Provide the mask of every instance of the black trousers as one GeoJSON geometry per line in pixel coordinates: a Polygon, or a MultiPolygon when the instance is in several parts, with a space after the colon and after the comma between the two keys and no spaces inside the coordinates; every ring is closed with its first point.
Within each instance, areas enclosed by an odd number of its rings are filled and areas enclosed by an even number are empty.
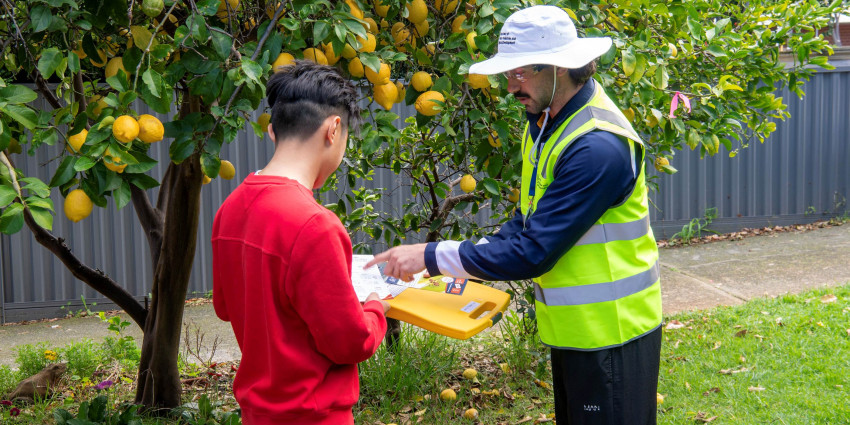
{"type": "Polygon", "coordinates": [[[582,351],[551,348],[551,356],[557,425],[656,425],[656,398],[659,368],[662,331],[660,325],[657,329],[622,346],[595,351],[582,351]]]}

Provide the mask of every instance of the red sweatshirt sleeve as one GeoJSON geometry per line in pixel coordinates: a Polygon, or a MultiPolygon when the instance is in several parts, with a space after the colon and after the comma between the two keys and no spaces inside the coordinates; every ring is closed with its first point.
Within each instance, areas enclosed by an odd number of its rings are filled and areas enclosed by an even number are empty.
{"type": "Polygon", "coordinates": [[[386,321],[380,303],[370,302],[361,307],[353,288],[350,276],[352,256],[351,242],[338,218],[329,211],[324,211],[309,219],[299,234],[290,258],[289,274],[285,290],[295,309],[307,325],[317,345],[317,350],[337,364],[353,364],[361,362],[372,356],[380,345],[386,331],[386,321]]]}
{"type": "MultiPolygon", "coordinates": [[[[215,279],[220,279],[219,274],[214,271],[213,276],[214,281],[213,286],[213,300],[214,310],[219,319],[230,322],[230,320],[225,301],[226,297],[223,290],[223,282],[215,282],[215,279]]],[[[218,236],[220,223],[219,220],[219,214],[216,214],[213,225],[213,240],[217,234],[218,236]]],[[[212,267],[215,269],[217,265],[215,262],[212,267]]]]}

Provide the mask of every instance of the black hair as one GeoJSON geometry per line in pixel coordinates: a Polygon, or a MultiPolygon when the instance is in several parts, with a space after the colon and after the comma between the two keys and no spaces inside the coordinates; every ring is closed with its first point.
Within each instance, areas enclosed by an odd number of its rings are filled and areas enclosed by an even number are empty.
{"type": "Polygon", "coordinates": [[[597,63],[596,58],[590,62],[582,67],[574,69],[569,69],[569,73],[570,77],[575,85],[581,85],[585,83],[596,73],[597,69],[597,63]]]}
{"type": "Polygon", "coordinates": [[[361,119],[357,91],[351,82],[342,76],[335,68],[305,60],[298,60],[292,65],[281,67],[267,82],[267,100],[271,108],[271,122],[277,141],[290,137],[306,138],[312,136],[330,115],[340,115],[344,126],[354,128],[357,133],[361,119]]]}

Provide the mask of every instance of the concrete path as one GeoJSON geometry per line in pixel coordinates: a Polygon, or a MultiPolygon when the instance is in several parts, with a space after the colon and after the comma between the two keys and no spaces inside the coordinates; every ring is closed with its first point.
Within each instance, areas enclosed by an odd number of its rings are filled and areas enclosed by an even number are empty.
{"type": "MultiPolygon", "coordinates": [[[[754,298],[799,292],[817,287],[850,284],[850,225],[839,226],[800,232],[786,232],[765,236],[755,236],[736,241],[723,241],[677,248],[664,248],[660,252],[664,315],[684,311],[705,309],[722,305],[738,305],[754,298]]],[[[111,333],[98,317],[84,317],[20,325],[8,325],[0,327],[0,365],[14,366],[16,346],[46,341],[57,348],[86,337],[98,341],[111,333]]],[[[208,351],[216,337],[220,339],[214,357],[216,361],[236,360],[241,356],[229,324],[217,319],[210,304],[197,306],[187,306],[184,321],[184,329],[189,328],[190,343],[194,345],[196,334],[195,329],[199,329],[208,351]]],[[[133,325],[126,329],[137,341],[141,341],[141,332],[133,325]]]]}

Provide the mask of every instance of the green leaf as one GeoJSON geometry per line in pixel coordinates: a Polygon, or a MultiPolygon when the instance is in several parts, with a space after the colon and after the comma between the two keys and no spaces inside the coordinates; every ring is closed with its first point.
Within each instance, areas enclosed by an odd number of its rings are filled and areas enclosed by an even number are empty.
{"type": "Polygon", "coordinates": [[[23,213],[24,208],[23,205],[19,203],[15,203],[6,208],[0,216],[0,232],[7,234],[14,234],[21,230],[24,222],[23,213]]]}
{"type": "Polygon", "coordinates": [[[146,85],[152,95],[158,98],[161,97],[159,91],[159,87],[162,83],[162,79],[160,75],[155,71],[149,68],[142,74],[142,80],[146,85]]]}
{"type": "Polygon", "coordinates": [[[716,57],[723,57],[727,56],[726,52],[723,49],[723,48],[714,44],[712,44],[708,46],[707,51],[711,54],[716,57]]]}
{"type": "Polygon", "coordinates": [[[623,70],[626,77],[630,77],[634,72],[636,68],[637,64],[637,59],[634,53],[631,49],[622,51],[623,61],[623,70]]]}
{"type": "Polygon", "coordinates": [[[229,35],[225,34],[215,31],[213,31],[211,35],[212,35],[212,43],[214,48],[220,59],[225,60],[230,56],[231,49],[232,43],[233,45],[232,39],[229,35]]]}
{"type": "Polygon", "coordinates": [[[85,171],[93,167],[97,163],[93,159],[83,156],[78,158],[78,159],[74,165],[74,170],[78,172],[85,171]]]}
{"type": "Polygon", "coordinates": [[[0,186],[0,208],[4,208],[17,198],[17,193],[13,188],[6,186],[0,186]]]}
{"type": "Polygon", "coordinates": [[[321,42],[328,36],[330,32],[330,28],[326,22],[320,21],[316,21],[313,27],[313,36],[314,44],[321,42]]]}
{"type": "Polygon", "coordinates": [[[37,5],[31,9],[29,15],[31,19],[31,25],[33,29],[33,32],[37,33],[43,31],[49,27],[52,21],[53,17],[51,12],[49,8],[43,5],[37,5]]]}
{"type": "Polygon", "coordinates": [[[145,174],[137,174],[132,176],[130,180],[132,184],[141,189],[145,190],[156,187],[160,185],[159,181],[145,174]]]}
{"type": "Polygon", "coordinates": [[[38,97],[36,92],[22,85],[11,85],[6,87],[0,88],[0,102],[12,104],[21,104],[28,103],[35,100],[38,97]]]}
{"type": "Polygon", "coordinates": [[[202,0],[195,3],[202,14],[206,16],[212,16],[216,14],[218,10],[220,4],[220,0],[202,0]]]}
{"type": "Polygon", "coordinates": [[[488,192],[493,195],[500,195],[500,190],[499,185],[497,181],[487,176],[482,182],[484,189],[488,192]]]}
{"type": "Polygon", "coordinates": [[[179,163],[186,159],[194,153],[196,144],[192,138],[188,138],[181,140],[175,140],[169,147],[169,153],[170,157],[175,163],[179,163]]]}
{"type": "Polygon", "coordinates": [[[257,63],[248,59],[243,59],[241,67],[249,79],[258,84],[261,83],[260,79],[263,74],[263,68],[257,63]]]}
{"type": "Polygon", "coordinates": [[[67,62],[68,64],[68,68],[70,72],[75,73],[79,72],[80,68],[80,60],[78,55],[74,52],[68,52],[67,62]]]}
{"type": "Polygon", "coordinates": [[[18,105],[7,105],[4,107],[0,107],[0,111],[8,115],[13,119],[26,127],[27,129],[32,130],[38,125],[38,116],[32,109],[18,105]]]}
{"type": "Polygon", "coordinates": [[[75,164],[78,158],[69,155],[63,159],[49,184],[50,187],[57,187],[64,184],[74,177],[75,173],[75,164]]]}
{"type": "Polygon", "coordinates": [[[115,200],[118,211],[129,203],[131,196],[131,192],[129,184],[127,181],[122,180],[121,185],[117,189],[113,190],[112,195],[115,200]]]}
{"type": "Polygon", "coordinates": [[[220,158],[214,155],[211,155],[205,152],[201,156],[201,164],[203,172],[207,177],[213,178],[217,177],[219,173],[221,162],[220,158]]]}
{"type": "Polygon", "coordinates": [[[27,190],[31,193],[41,197],[45,198],[49,197],[50,193],[49,187],[37,178],[33,177],[28,177],[19,179],[19,183],[26,183],[26,185],[22,187],[22,190],[27,190]]]}
{"type": "Polygon", "coordinates": [[[44,209],[39,207],[29,206],[29,210],[35,222],[41,227],[47,230],[52,230],[53,220],[53,215],[51,210],[44,209]]]}
{"type": "Polygon", "coordinates": [[[368,54],[363,54],[360,58],[364,66],[367,66],[373,70],[373,71],[378,72],[380,68],[381,64],[380,58],[376,56],[368,54]]]}
{"type": "Polygon", "coordinates": [[[209,37],[209,32],[206,26],[204,17],[201,15],[194,15],[187,20],[190,25],[192,37],[197,41],[201,43],[206,42],[209,37]]]}

